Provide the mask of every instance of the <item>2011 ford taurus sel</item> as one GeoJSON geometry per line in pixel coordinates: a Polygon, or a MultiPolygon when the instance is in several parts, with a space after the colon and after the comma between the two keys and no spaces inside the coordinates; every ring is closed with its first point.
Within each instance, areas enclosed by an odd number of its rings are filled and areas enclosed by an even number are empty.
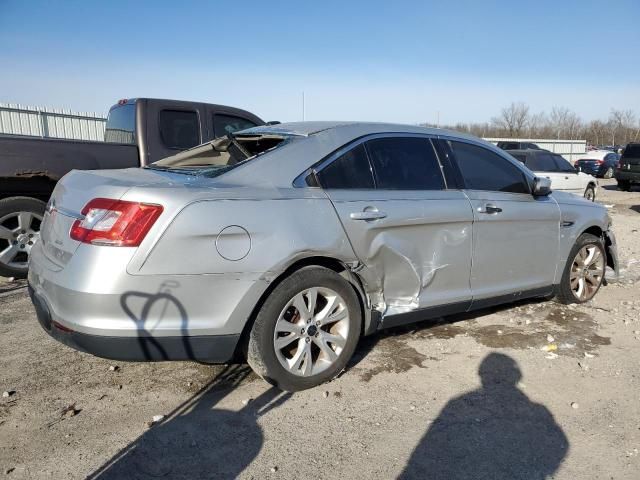
{"type": "Polygon", "coordinates": [[[74,348],[108,358],[128,360],[196,360],[222,363],[243,354],[253,369],[266,380],[286,390],[300,390],[328,381],[346,367],[360,337],[383,328],[531,297],[557,297],[561,302],[578,303],[590,300],[604,282],[607,266],[617,272],[616,245],[607,211],[601,206],[564,192],[551,193],[548,179],[537,177],[509,155],[476,138],[438,129],[372,123],[302,123],[257,127],[223,137],[142,168],[105,171],[72,171],[58,183],[43,219],[40,241],[32,248],[29,275],[30,292],[42,327],[53,337],[74,348]]]}

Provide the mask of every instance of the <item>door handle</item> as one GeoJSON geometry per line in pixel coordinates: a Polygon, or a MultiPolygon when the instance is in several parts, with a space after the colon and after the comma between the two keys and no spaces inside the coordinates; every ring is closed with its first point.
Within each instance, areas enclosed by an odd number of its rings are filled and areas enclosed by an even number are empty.
{"type": "Polygon", "coordinates": [[[492,204],[486,204],[485,207],[484,211],[480,210],[480,213],[494,214],[502,212],[502,208],[496,206],[492,204]]]}
{"type": "Polygon", "coordinates": [[[358,220],[371,221],[381,219],[388,217],[386,213],[375,210],[367,210],[359,212],[352,212],[349,217],[354,220],[358,220]]]}

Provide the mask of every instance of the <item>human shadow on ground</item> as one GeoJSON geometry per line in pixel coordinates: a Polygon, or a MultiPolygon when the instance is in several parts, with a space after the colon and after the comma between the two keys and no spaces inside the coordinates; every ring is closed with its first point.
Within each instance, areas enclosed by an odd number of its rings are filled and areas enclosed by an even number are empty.
{"type": "Polygon", "coordinates": [[[570,448],[567,438],[549,410],[542,405],[533,402],[516,386],[522,375],[516,362],[510,356],[491,352],[482,362],[478,370],[483,384],[480,388],[450,400],[433,422],[413,452],[399,479],[445,479],[449,480],[468,479],[544,479],[555,473],[570,448]]]}
{"type": "Polygon", "coordinates": [[[236,478],[257,456],[264,442],[264,435],[257,421],[259,417],[282,404],[291,396],[272,387],[238,411],[215,408],[217,404],[244,380],[252,372],[247,366],[229,365],[211,382],[191,398],[168,415],[166,419],[151,427],[137,439],[115,455],[88,478],[93,479],[149,479],[158,477],[175,479],[236,478]]]}

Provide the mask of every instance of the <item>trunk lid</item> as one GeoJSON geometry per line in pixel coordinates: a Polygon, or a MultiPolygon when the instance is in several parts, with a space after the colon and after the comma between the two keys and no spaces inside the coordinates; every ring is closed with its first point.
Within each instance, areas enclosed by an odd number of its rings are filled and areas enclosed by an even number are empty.
{"type": "Polygon", "coordinates": [[[137,168],[132,169],[83,171],[77,170],[71,171],[60,180],[56,186],[47,206],[41,227],[40,239],[44,252],[48,259],[60,267],[65,267],[81,243],[70,238],[70,230],[75,220],[82,218],[81,211],[88,202],[95,198],[101,198],[120,199],[130,188],[158,183],[171,183],[176,176],[182,177],[183,183],[185,176],[174,173],[137,168]]]}

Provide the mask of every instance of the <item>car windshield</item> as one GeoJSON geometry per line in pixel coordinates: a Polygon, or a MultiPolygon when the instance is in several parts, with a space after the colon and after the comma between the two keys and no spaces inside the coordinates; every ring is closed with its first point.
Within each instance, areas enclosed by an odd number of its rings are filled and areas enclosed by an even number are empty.
{"type": "Polygon", "coordinates": [[[281,135],[262,135],[240,136],[229,134],[225,136],[217,138],[211,141],[157,161],[147,167],[151,169],[176,171],[178,173],[186,173],[207,176],[217,176],[235,167],[283,144],[287,138],[281,135]]]}

